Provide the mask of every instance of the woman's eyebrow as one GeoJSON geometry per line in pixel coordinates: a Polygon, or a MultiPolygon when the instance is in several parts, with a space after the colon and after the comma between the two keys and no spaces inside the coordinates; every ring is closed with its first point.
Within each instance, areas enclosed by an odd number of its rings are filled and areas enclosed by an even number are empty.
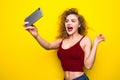
{"type": "Polygon", "coordinates": [[[70,19],[73,20],[78,20],[76,19],[70,19]]]}
{"type": "MultiPolygon", "coordinates": [[[[78,20],[74,18],[73,18],[71,20],[78,20]]],[[[66,18],[66,20],[70,20],[69,19],[66,18]]]]}

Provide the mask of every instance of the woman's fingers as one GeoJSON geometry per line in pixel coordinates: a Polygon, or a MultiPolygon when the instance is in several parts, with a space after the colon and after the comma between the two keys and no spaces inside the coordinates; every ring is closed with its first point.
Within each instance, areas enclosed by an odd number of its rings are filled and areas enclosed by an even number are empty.
{"type": "Polygon", "coordinates": [[[24,22],[24,24],[28,24],[30,22],[24,22]]]}
{"type": "Polygon", "coordinates": [[[29,26],[24,28],[27,30],[33,30],[35,28],[31,26],[29,26]]]}
{"type": "Polygon", "coordinates": [[[34,29],[33,28],[33,26],[28,26],[26,25],[30,23],[28,22],[24,22],[24,24],[23,25],[26,30],[34,29]]]}
{"type": "Polygon", "coordinates": [[[24,22],[23,26],[26,27],[28,23],[29,25],[29,22],[28,22],[24,22]]]}
{"type": "Polygon", "coordinates": [[[105,39],[105,37],[101,34],[100,33],[99,38],[102,39],[103,42],[105,39]]]}

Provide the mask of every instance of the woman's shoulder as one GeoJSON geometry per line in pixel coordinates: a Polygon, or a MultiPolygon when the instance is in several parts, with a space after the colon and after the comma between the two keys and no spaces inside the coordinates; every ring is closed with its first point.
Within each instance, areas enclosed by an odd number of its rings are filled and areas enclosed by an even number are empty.
{"type": "Polygon", "coordinates": [[[60,43],[64,40],[62,38],[58,38],[57,37],[56,42],[60,43]]]}
{"type": "Polygon", "coordinates": [[[84,36],[83,40],[86,44],[86,42],[91,42],[91,40],[89,36],[84,36]]]}
{"type": "Polygon", "coordinates": [[[84,38],[85,39],[90,39],[90,37],[85,35],[84,38]]]}

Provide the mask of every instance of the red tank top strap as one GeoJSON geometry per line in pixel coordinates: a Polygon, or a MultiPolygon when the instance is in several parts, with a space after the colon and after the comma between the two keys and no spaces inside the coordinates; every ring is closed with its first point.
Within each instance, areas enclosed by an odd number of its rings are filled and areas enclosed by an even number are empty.
{"type": "Polygon", "coordinates": [[[86,36],[82,36],[82,37],[79,42],[85,37],[86,36]]]}

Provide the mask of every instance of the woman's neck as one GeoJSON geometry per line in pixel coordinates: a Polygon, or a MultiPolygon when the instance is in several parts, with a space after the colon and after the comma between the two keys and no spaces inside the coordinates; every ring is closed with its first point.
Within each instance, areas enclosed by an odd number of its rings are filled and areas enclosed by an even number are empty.
{"type": "Polygon", "coordinates": [[[81,35],[79,33],[75,33],[77,34],[70,35],[68,39],[71,39],[69,40],[74,39],[80,38],[81,35]]]}

